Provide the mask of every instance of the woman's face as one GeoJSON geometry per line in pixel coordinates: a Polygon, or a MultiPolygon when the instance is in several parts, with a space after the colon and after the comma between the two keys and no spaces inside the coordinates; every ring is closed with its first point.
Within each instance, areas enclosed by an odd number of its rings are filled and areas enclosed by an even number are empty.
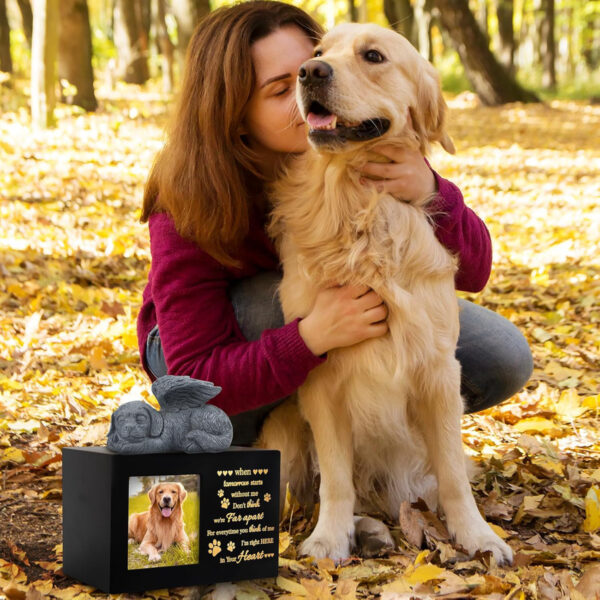
{"type": "Polygon", "coordinates": [[[308,147],[306,130],[295,101],[295,89],[297,75],[300,65],[313,55],[313,43],[299,27],[290,24],[281,28],[254,43],[251,49],[254,68],[256,76],[256,86],[248,104],[244,125],[251,147],[266,161],[275,154],[304,152],[308,147]]]}

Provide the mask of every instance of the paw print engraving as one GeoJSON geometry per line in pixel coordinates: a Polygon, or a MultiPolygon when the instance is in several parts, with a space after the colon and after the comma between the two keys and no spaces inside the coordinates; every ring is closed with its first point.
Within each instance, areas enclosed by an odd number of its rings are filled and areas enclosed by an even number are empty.
{"type": "Polygon", "coordinates": [[[264,501],[268,503],[271,499],[271,495],[268,492],[264,494],[264,501]]]}
{"type": "Polygon", "coordinates": [[[224,498],[221,503],[221,507],[225,509],[229,508],[230,502],[228,498],[224,498]]]}
{"type": "Polygon", "coordinates": [[[217,494],[221,499],[224,495],[224,491],[221,489],[219,489],[217,493],[217,494]]]}
{"type": "Polygon", "coordinates": [[[213,539],[213,541],[209,543],[208,552],[210,555],[215,556],[221,552],[221,543],[219,540],[213,539]]]}
{"type": "Polygon", "coordinates": [[[234,542],[232,541],[230,541],[227,546],[227,550],[230,552],[233,552],[235,548],[236,547],[234,542]]]}

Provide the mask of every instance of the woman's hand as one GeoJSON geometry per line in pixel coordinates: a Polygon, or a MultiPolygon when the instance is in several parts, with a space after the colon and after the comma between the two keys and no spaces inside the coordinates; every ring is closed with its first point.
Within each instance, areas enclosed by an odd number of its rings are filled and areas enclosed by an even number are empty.
{"type": "Polygon", "coordinates": [[[318,356],[334,348],[349,346],[370,338],[381,336],[389,330],[386,321],[388,311],[380,296],[365,285],[345,285],[325,288],[320,290],[310,313],[299,322],[299,333],[310,350],[318,356]]]}
{"type": "Polygon", "coordinates": [[[407,202],[416,202],[421,201],[437,192],[435,176],[418,150],[388,146],[380,146],[373,151],[386,157],[392,161],[387,163],[368,162],[359,171],[362,176],[359,181],[364,185],[374,187],[380,192],[387,192],[399,200],[407,202]],[[371,178],[373,177],[380,178],[379,180],[371,178]]]}

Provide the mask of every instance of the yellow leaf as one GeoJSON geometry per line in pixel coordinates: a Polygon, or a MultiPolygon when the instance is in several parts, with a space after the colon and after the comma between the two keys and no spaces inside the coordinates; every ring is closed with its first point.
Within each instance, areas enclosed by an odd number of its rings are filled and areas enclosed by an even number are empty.
{"type": "Polygon", "coordinates": [[[562,391],[558,402],[556,405],[556,412],[561,416],[565,417],[570,420],[579,416],[584,413],[586,409],[582,405],[580,397],[576,390],[572,389],[562,391]]]}
{"type": "Polygon", "coordinates": [[[558,475],[562,476],[564,472],[562,464],[558,462],[551,459],[550,457],[541,455],[532,458],[531,462],[547,471],[552,472],[558,475]]]}
{"type": "Polygon", "coordinates": [[[0,149],[7,154],[14,154],[15,151],[13,147],[2,139],[0,139],[0,149]]]}
{"type": "Polygon", "coordinates": [[[334,598],[337,600],[356,600],[356,591],[357,587],[360,582],[349,579],[343,579],[337,582],[334,598]]]}
{"type": "Polygon", "coordinates": [[[108,368],[108,364],[104,356],[104,349],[100,346],[95,346],[92,350],[89,357],[89,363],[92,368],[98,370],[104,370],[108,368]]]}
{"type": "Polygon", "coordinates": [[[432,564],[425,564],[418,567],[409,575],[405,577],[406,581],[410,584],[422,583],[430,580],[439,578],[440,576],[445,570],[432,564]]]}
{"type": "Polygon", "coordinates": [[[39,592],[44,595],[44,597],[49,595],[53,588],[53,584],[51,580],[47,579],[42,579],[44,580],[39,580],[32,583],[33,587],[39,592]]]}
{"type": "Polygon", "coordinates": [[[589,396],[583,399],[582,404],[585,408],[596,410],[600,408],[600,394],[593,396],[589,396]]]}
{"type": "Polygon", "coordinates": [[[8,423],[8,429],[19,432],[26,432],[31,433],[37,430],[40,425],[40,421],[33,419],[26,420],[28,421],[18,420],[8,423]]]}
{"type": "Polygon", "coordinates": [[[320,559],[317,561],[317,565],[319,569],[327,571],[333,571],[337,568],[334,562],[331,558],[327,557],[320,559]]]}
{"type": "Polygon", "coordinates": [[[7,292],[8,292],[20,299],[22,299],[28,296],[28,294],[23,288],[21,285],[13,283],[7,286],[7,292]]]}
{"type": "Polygon", "coordinates": [[[586,532],[593,532],[600,528],[600,489],[593,484],[588,491],[585,498],[585,503],[586,517],[583,524],[583,530],[586,532]]]}
{"type": "Polygon", "coordinates": [[[66,368],[69,370],[84,373],[87,371],[88,367],[88,361],[85,359],[81,359],[80,361],[73,363],[67,365],[66,368]]]}
{"type": "Polygon", "coordinates": [[[541,417],[534,417],[521,420],[512,427],[519,432],[524,432],[533,431],[543,433],[558,431],[560,431],[560,427],[548,419],[541,417]]]}
{"type": "Polygon", "coordinates": [[[324,580],[318,580],[306,578],[301,578],[301,583],[308,593],[311,600],[328,600],[332,597],[329,588],[329,583],[324,580]]]}
{"type": "Polygon", "coordinates": [[[12,447],[8,447],[10,448],[5,449],[2,455],[2,462],[10,461],[19,464],[26,462],[24,455],[22,450],[12,447]]]}
{"type": "Polygon", "coordinates": [[[24,389],[24,385],[21,383],[7,377],[2,376],[0,379],[0,389],[11,390],[20,390],[24,389]]]}
{"type": "Polygon", "coordinates": [[[393,597],[394,594],[399,594],[411,591],[411,587],[408,583],[405,578],[400,578],[382,586],[382,593],[386,593],[387,596],[393,597]]]}
{"type": "Polygon", "coordinates": [[[508,539],[511,535],[507,532],[501,527],[497,525],[492,523],[488,523],[492,530],[502,539],[508,539]]]}
{"type": "Polygon", "coordinates": [[[276,581],[276,585],[282,589],[286,591],[291,593],[306,596],[308,591],[303,586],[296,582],[287,578],[281,576],[277,576],[276,581]]]}
{"type": "Polygon", "coordinates": [[[279,539],[279,554],[282,554],[289,546],[291,539],[291,537],[289,533],[284,531],[285,532],[280,532],[279,539]]]}

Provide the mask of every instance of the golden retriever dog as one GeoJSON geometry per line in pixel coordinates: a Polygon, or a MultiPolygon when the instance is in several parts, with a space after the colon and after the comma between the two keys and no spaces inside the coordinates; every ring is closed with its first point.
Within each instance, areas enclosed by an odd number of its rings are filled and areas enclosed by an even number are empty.
{"type": "Polygon", "coordinates": [[[364,284],[379,294],[387,306],[389,331],[381,336],[329,351],[327,360],[311,371],[296,396],[279,405],[266,419],[255,446],[280,449],[282,501],[287,483],[300,501],[318,472],[320,509],[316,527],[300,547],[300,553],[339,561],[348,557],[355,543],[355,512],[380,511],[397,521],[401,502],[424,498],[432,509],[440,506],[453,539],[470,553],[490,550],[498,563],[512,562],[512,552],[481,517],[470,488],[461,436],[463,401],[460,394],[460,366],[455,356],[459,330],[458,307],[454,283],[456,260],[438,241],[424,207],[431,197],[408,203],[360,184],[357,168],[371,159],[378,143],[418,149],[425,155],[434,140],[451,152],[455,150],[444,130],[445,106],[436,70],[399,34],[372,24],[343,24],[332,29],[315,49],[314,57],[301,65],[296,93],[298,106],[309,127],[310,150],[298,156],[272,189],[273,208],[268,229],[280,253],[284,274],[278,291],[286,323],[309,314],[319,289],[335,284],[364,284]]]}
{"type": "Polygon", "coordinates": [[[140,543],[139,552],[147,555],[150,561],[160,561],[160,554],[167,550],[173,543],[178,543],[185,552],[189,552],[189,540],[184,528],[182,504],[188,494],[182,484],[177,482],[161,482],[152,486],[148,493],[150,508],[146,511],[139,513],[134,513],[129,517],[128,526],[129,543],[140,543]]]}

